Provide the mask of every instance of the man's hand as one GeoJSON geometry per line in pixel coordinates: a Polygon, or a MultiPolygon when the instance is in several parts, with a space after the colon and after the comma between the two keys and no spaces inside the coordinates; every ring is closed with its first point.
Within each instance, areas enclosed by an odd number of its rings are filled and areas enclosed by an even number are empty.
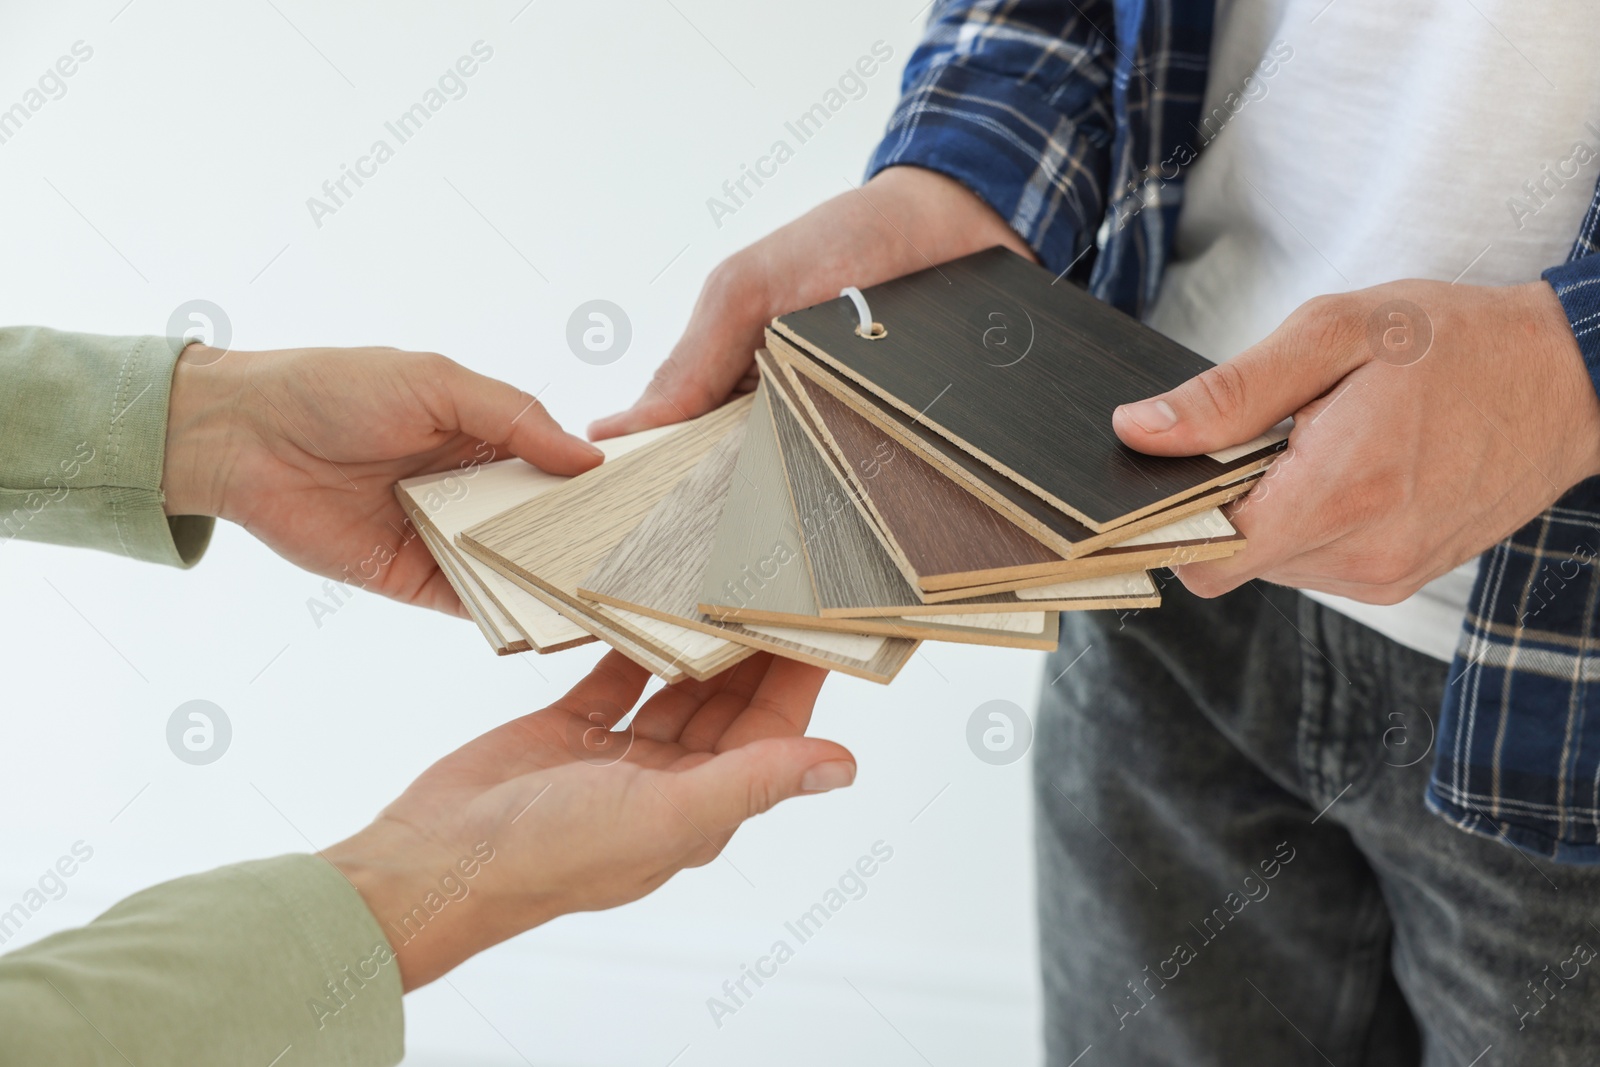
{"type": "Polygon", "coordinates": [[[1033,258],[1025,243],[984,202],[954,180],[920,168],[905,166],[888,168],[861,187],[845,192],[724,261],[707,279],[684,334],[631,409],[595,422],[588,430],[593,439],[608,438],[698,416],[718,406],[732,394],[755,388],[754,351],[762,345],[763,329],[773,317],[836,297],[843,286],[866,287],[999,244],[1033,258]]]}
{"type": "Polygon", "coordinates": [[[173,380],[163,483],[167,514],[211,515],[237,522],[290,561],[317,573],[411,603],[464,615],[465,610],[395,499],[393,484],[404,477],[517,456],[552,473],[574,475],[597,465],[604,456],[590,444],[563,431],[531,395],[471,371],[441,356],[384,349],[320,349],[225,353],[191,344],[178,361],[173,380]]]}
{"type": "Polygon", "coordinates": [[[686,682],[665,688],[645,703],[626,732],[611,731],[641,694],[647,674],[614,651],[557,703],[482,735],[430,767],[366,829],[323,853],[362,894],[395,949],[404,990],[427,984],[478,952],[562,914],[613,907],[643,897],[683,868],[711,862],[743,821],[790,797],[848,786],[856,776],[853,756],[836,743],[802,736],[826,672],[792,661],[758,654],[707,683],[686,682]]]}
{"type": "Polygon", "coordinates": [[[1228,559],[1189,564],[1178,571],[1186,587],[1202,596],[1217,596],[1255,578],[1379,604],[1394,603],[1496,543],[1537,515],[1577,482],[1600,473],[1600,405],[1566,318],[1551,288],[1543,282],[1500,288],[1405,281],[1310,301],[1264,341],[1164,395],[1116,409],[1112,425],[1126,445],[1154,455],[1193,455],[1244,442],[1291,415],[1296,419],[1287,450],[1252,491],[1233,506],[1233,520],[1248,539],[1247,549],[1228,559]]]}

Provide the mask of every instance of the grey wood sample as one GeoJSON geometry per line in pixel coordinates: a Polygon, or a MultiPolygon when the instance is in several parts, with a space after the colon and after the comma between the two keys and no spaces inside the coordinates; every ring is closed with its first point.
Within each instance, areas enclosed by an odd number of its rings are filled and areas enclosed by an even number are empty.
{"type": "Polygon", "coordinates": [[[1169,390],[1212,366],[1208,361],[1070,284],[1055,285],[1052,274],[1004,248],[994,248],[875,286],[865,292],[874,318],[888,329],[882,339],[867,340],[854,331],[858,322],[852,303],[842,298],[777,318],[773,328],[810,356],[839,372],[885,405],[922,424],[1001,474],[1097,532],[1112,529],[1266,465],[1281,441],[1223,462],[1209,456],[1153,458],[1126,448],[1110,429],[1113,408],[1169,390]],[[1004,330],[1005,344],[994,345],[995,329],[1004,330]]]}
{"type": "MultiPolygon", "coordinates": [[[[902,639],[841,642],[836,634],[791,630],[791,637],[776,636],[738,623],[706,618],[698,608],[698,594],[708,566],[716,532],[747,432],[742,426],[727,437],[728,446],[710,452],[580,584],[578,593],[600,602],[635,611],[780,655],[881,683],[891,681],[915,651],[916,642],[902,639]],[[839,645],[861,644],[866,655],[851,655],[839,645]]],[[[752,419],[766,420],[764,395],[758,395],[752,407],[752,419]]]]}
{"type": "Polygon", "coordinates": [[[768,380],[763,379],[701,577],[697,607],[712,619],[919,640],[936,640],[1010,647],[1051,649],[1058,641],[1057,613],[1034,611],[1048,605],[1018,604],[1015,613],[946,620],[899,618],[822,618],[808,570],[769,409],[768,380]]]}

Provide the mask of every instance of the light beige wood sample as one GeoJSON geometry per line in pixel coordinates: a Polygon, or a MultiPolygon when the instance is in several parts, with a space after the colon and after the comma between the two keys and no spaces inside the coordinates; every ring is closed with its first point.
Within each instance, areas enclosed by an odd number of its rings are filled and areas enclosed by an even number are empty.
{"type": "Polygon", "coordinates": [[[462,532],[457,542],[463,549],[528,590],[538,590],[575,611],[598,617],[605,625],[695,678],[708,679],[752,653],[750,647],[635,612],[595,603],[578,595],[577,586],[711,450],[726,446],[730,433],[743,424],[752,404],[748,396],[676,428],[656,440],[462,532]]]}
{"type": "Polygon", "coordinates": [[[776,402],[763,409],[768,395],[763,382],[721,514],[700,585],[698,608],[714,619],[743,622],[762,633],[786,626],[905,638],[1028,648],[1054,648],[1058,639],[1057,614],[1037,610],[1047,605],[1018,603],[1015,613],[929,620],[897,618],[822,618],[804,559],[796,515],[788,491],[771,414],[776,402]]]}
{"type": "Polygon", "coordinates": [[[437,535],[427,528],[418,524],[418,532],[440,569],[460,599],[469,616],[498,655],[506,655],[531,650],[531,644],[510,619],[482,594],[481,587],[467,576],[452,552],[438,541],[437,535]]]}
{"type": "MultiPolygon", "coordinates": [[[[850,618],[1005,612],[1030,609],[1087,610],[1111,607],[1149,606],[1154,592],[1112,595],[1032,597],[1025,601],[1013,592],[996,593],[939,604],[928,604],[905,579],[867,528],[858,511],[845,501],[846,490],[833,477],[788,406],[779,403],[771,408],[787,483],[796,508],[803,551],[821,614],[825,617],[850,618]]],[[[1064,586],[1045,587],[1053,592],[1064,586]]]]}
{"type": "MultiPolygon", "coordinates": [[[[442,540],[443,530],[452,529],[470,509],[459,481],[432,493],[407,493],[397,486],[397,495],[442,568],[447,560],[455,562],[463,585],[485,617],[509,619],[511,626],[500,625],[501,632],[522,634],[521,642],[512,642],[505,652],[527,651],[531,643],[522,627],[538,628],[546,645],[533,649],[547,653],[590,643],[597,639],[610,644],[670,684],[689,678],[680,668],[640,646],[590,612],[563,603],[538,588],[522,588],[481,561],[442,540]],[[425,501],[435,508],[439,523],[434,525],[421,505],[425,501]],[[558,641],[558,634],[570,635],[576,629],[577,637],[558,641]],[[450,505],[440,512],[441,502],[450,505]]],[[[484,479],[470,499],[477,509],[489,516],[513,504],[524,502],[569,479],[537,470],[517,459],[482,465],[478,472],[484,479]]],[[[600,446],[609,456],[621,455],[671,430],[671,426],[602,442],[600,446]]],[[[408,481],[431,482],[454,475],[449,472],[408,481]]],[[[500,651],[495,639],[486,631],[492,647],[500,651]]]]}
{"type": "MultiPolygon", "coordinates": [[[[442,553],[433,549],[436,542],[456,564],[481,610],[491,606],[510,620],[515,631],[537,652],[547,653],[594,641],[593,632],[535,595],[518,586],[481,561],[457,549],[455,540],[464,529],[526,502],[570,480],[567,476],[549,474],[515,457],[467,466],[401,480],[396,487],[396,496],[420,531],[431,531],[437,540],[428,544],[437,561],[442,553]]],[[[608,462],[670,432],[671,427],[662,427],[598,443],[608,462]]]]}
{"type": "MultiPolygon", "coordinates": [[[[895,412],[886,412],[861,395],[848,381],[804,354],[769,328],[765,345],[777,361],[821,387],[868,421],[1006,518],[1067,559],[1078,558],[1188,516],[1213,508],[1247,493],[1269,460],[1262,461],[1262,467],[1231,475],[1231,481],[1109,530],[1093,531],[1064,514],[1055,513],[1046,502],[1036,499],[1032,510],[1018,503],[1019,486],[1010,486],[1002,493],[973,472],[983,464],[974,458],[965,466],[949,451],[929,442],[938,436],[929,430],[924,434],[915,433],[914,420],[895,412]]],[[[1004,477],[996,475],[998,483],[1006,483],[1004,477]]]]}
{"type": "MultiPolygon", "coordinates": [[[[782,631],[748,628],[736,622],[712,620],[699,612],[697,595],[705,574],[740,452],[736,447],[749,437],[743,426],[728,436],[729,447],[714,449],[635,527],[578,587],[578,594],[611,606],[632,610],[782,656],[882,683],[890,681],[915,652],[916,642],[861,635],[844,635],[794,628],[782,631]]],[[[752,408],[752,421],[765,418],[765,385],[761,386],[752,408]]]]}

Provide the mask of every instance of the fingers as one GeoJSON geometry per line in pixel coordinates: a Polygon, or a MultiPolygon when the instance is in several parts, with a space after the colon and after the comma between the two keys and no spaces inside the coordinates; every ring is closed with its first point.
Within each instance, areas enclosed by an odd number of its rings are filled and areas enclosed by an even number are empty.
{"type": "Polygon", "coordinates": [[[744,354],[738,366],[727,365],[736,361],[712,358],[683,359],[676,353],[658,369],[655,377],[631,408],[595,421],[588,428],[588,436],[594,440],[601,440],[688,420],[712,410],[736,391],[753,359],[753,345],[744,354]]]}
{"type": "Polygon", "coordinates": [[[722,685],[691,715],[679,734],[678,741],[682,746],[695,751],[714,751],[721,737],[740,714],[744,712],[775,658],[769,653],[759,653],[748,658],[724,674],[722,685]]]}
{"type": "Polygon", "coordinates": [[[589,737],[589,731],[609,731],[636,702],[649,677],[648,672],[614,650],[601,659],[588,675],[548,708],[514,719],[472,740],[439,763],[457,766],[466,752],[473,753],[470,765],[475,781],[500,780],[571,762],[576,754],[598,751],[597,742],[589,737]]]}
{"type": "Polygon", "coordinates": [[[550,710],[560,710],[586,718],[597,713],[607,729],[615,725],[635,704],[650,676],[649,672],[618,651],[612,650],[607,653],[583,679],[551,706],[550,710]]]}
{"type": "Polygon", "coordinates": [[[1209,369],[1167,393],[1114,409],[1112,425],[1120,439],[1130,447],[1151,455],[1188,456],[1220,450],[1255,438],[1328,390],[1353,369],[1368,361],[1361,316],[1356,314],[1349,297],[1322,297],[1303,306],[1269,337],[1229,361],[1209,369]]]}
{"type": "Polygon", "coordinates": [[[661,788],[683,815],[708,835],[732,830],[745,820],[767,811],[785,799],[802,794],[825,792],[852,784],[857,770],[854,758],[845,747],[823,739],[799,737],[769,738],[718,754],[698,766],[682,772],[668,772],[670,779],[661,781],[661,788]]]}
{"type": "Polygon", "coordinates": [[[1325,518],[1329,504],[1322,479],[1312,471],[1312,464],[1301,461],[1297,440],[1291,436],[1291,446],[1246,495],[1233,504],[1228,518],[1246,539],[1244,550],[1228,557],[1183,565],[1174,571],[1188,589],[1201,597],[1216,597],[1272,571],[1304,553],[1317,549],[1340,536],[1341,530],[1325,518]]]}
{"type": "Polygon", "coordinates": [[[677,742],[685,726],[706,702],[717,694],[732,673],[734,668],[706,681],[686,680],[665,687],[651,697],[640,710],[632,725],[636,736],[666,743],[677,742]]]}
{"type": "Polygon", "coordinates": [[[676,740],[691,751],[721,751],[767,737],[803,735],[827,671],[812,666],[762,653],[746,660],[726,675],[726,682],[687,717],[676,740]]]}
{"type": "Polygon", "coordinates": [[[652,382],[634,405],[622,412],[591,422],[587,431],[589,438],[597,441],[683,421],[693,416],[692,407],[686,408],[666,395],[657,393],[657,386],[652,382]]]}
{"type": "Polygon", "coordinates": [[[587,432],[592,439],[599,440],[690,419],[710,411],[728,399],[752,371],[754,350],[760,345],[771,302],[762,279],[766,269],[747,257],[736,256],[724,262],[710,275],[699,296],[684,334],[634,405],[627,410],[592,423],[587,432]]]}
{"type": "Polygon", "coordinates": [[[410,602],[414,605],[435,610],[464,619],[472,619],[471,614],[442,570],[436,569],[421,586],[410,602]]]}
{"type": "Polygon", "coordinates": [[[820,668],[789,659],[775,658],[746,705],[717,740],[715,747],[720,752],[768,738],[803,735],[810,721],[815,703],[828,672],[820,668]]]}
{"type": "Polygon", "coordinates": [[[440,356],[436,382],[439,417],[448,424],[442,428],[457,430],[500,447],[548,472],[572,476],[593,468],[603,461],[604,453],[581,438],[564,431],[538,400],[513,386],[475,372],[440,356]]]}

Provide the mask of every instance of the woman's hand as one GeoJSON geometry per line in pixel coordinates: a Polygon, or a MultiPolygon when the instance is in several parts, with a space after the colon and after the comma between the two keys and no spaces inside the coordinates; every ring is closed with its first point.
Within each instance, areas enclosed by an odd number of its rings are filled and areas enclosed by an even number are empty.
{"type": "Polygon", "coordinates": [[[291,562],[325,576],[400,600],[457,614],[466,612],[394,497],[393,486],[401,478],[517,456],[552,473],[574,475],[596,466],[604,458],[596,448],[562,430],[534,398],[512,386],[478,374],[438,355],[383,349],[314,349],[224,353],[196,344],[185,348],[173,376],[163,485],[168,515],[211,515],[237,522],[291,562]]]}
{"type": "Polygon", "coordinates": [[[758,654],[708,682],[685,682],[662,689],[645,704],[625,732],[610,729],[630,711],[649,676],[619,653],[611,652],[575,688],[551,706],[488,732],[432,765],[366,829],[323,853],[360,891],[393,945],[406,991],[428,983],[478,952],[564,913],[611,908],[644,896],[682,869],[711,862],[743,821],[790,797],[848,786],[856,768],[849,751],[830,741],[803,737],[826,672],[792,661],[758,654]]]}

